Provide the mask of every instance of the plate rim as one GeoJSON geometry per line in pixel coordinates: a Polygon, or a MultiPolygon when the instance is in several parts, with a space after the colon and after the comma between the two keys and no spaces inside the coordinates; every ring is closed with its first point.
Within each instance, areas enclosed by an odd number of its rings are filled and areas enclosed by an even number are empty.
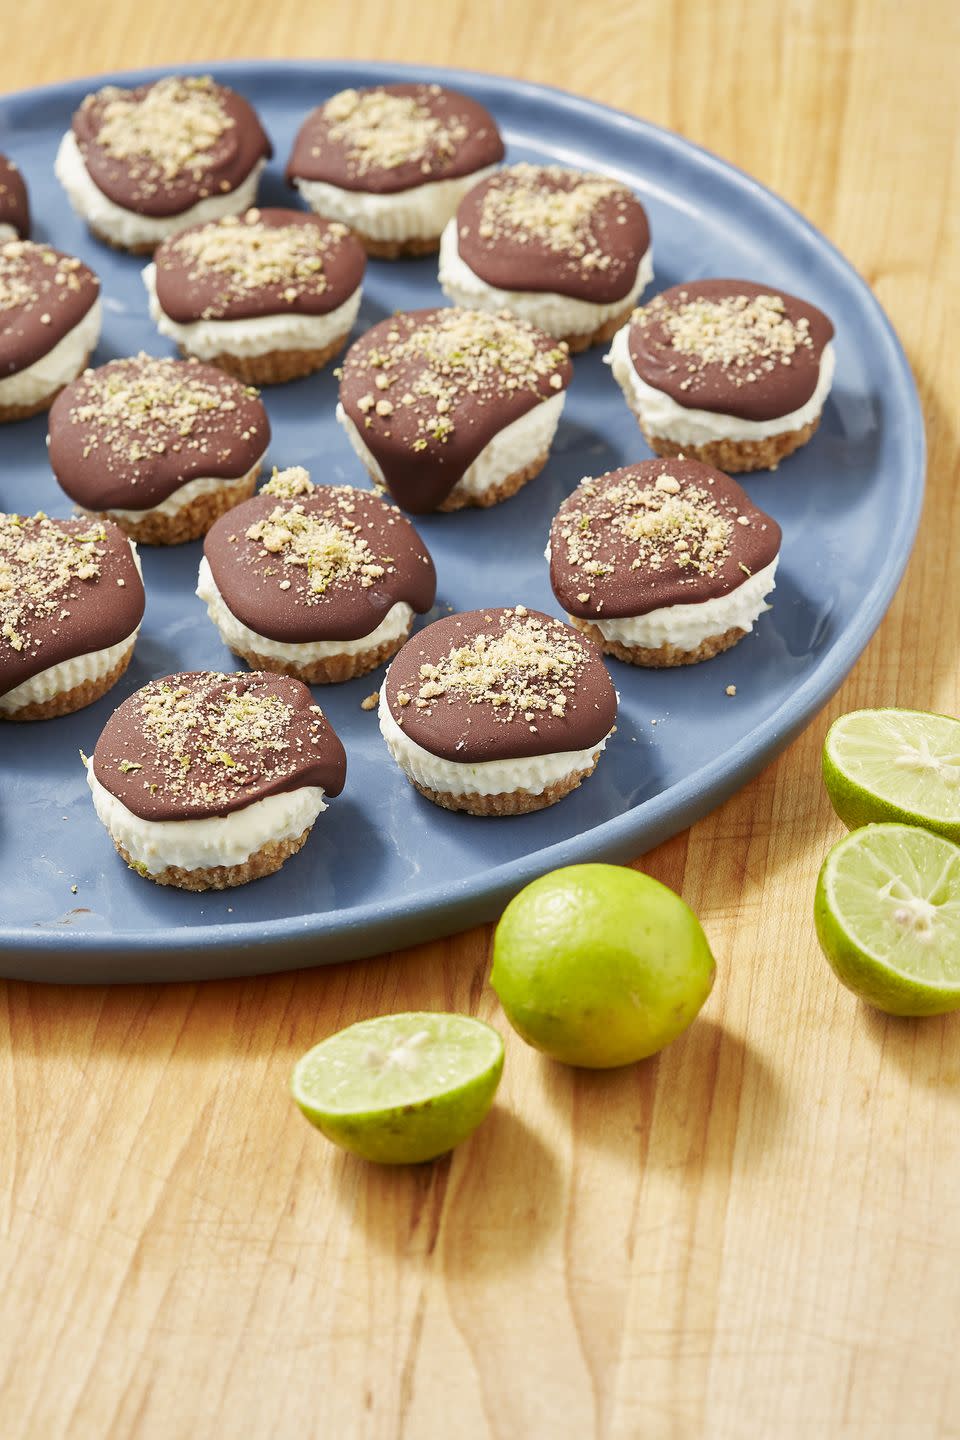
{"type": "MultiPolygon", "coordinates": [[[[355,83],[422,79],[465,89],[476,87],[538,104],[543,101],[647,137],[665,151],[695,159],[713,174],[737,180],[815,246],[857,291],[885,337],[899,396],[907,401],[901,419],[902,449],[909,458],[910,487],[904,486],[896,525],[908,539],[893,565],[880,571],[842,635],[796,689],[727,751],[673,786],[586,831],[464,879],[385,902],[374,899],[346,910],[321,911],[268,921],[181,925],[166,929],[113,932],[30,929],[0,925],[0,957],[5,975],[46,980],[20,970],[18,962],[65,961],[80,954],[110,958],[132,951],[163,968],[137,975],[136,980],[254,974],[361,958],[447,935],[490,919],[508,896],[545,871],[586,859],[633,859],[708,814],[776,757],[820,712],[856,664],[892,602],[913,551],[925,492],[926,438],[922,407],[909,359],[888,315],[863,276],[831,240],[787,200],[733,162],[663,126],[603,102],[549,84],[467,68],[351,59],[291,58],[211,60],[106,72],[18,90],[0,96],[0,124],[12,107],[84,93],[105,83],[134,85],[172,73],[211,73],[229,83],[246,77],[277,76],[293,68],[319,79],[352,77],[355,83]],[[198,949],[198,962],[170,974],[170,958],[198,949]]],[[[134,983],[134,977],[103,973],[112,983],[134,983]]]]}

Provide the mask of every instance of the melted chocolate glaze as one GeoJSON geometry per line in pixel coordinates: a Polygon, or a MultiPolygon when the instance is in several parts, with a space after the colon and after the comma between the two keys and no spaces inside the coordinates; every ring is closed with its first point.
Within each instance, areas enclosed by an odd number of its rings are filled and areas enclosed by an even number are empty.
{"type": "Polygon", "coordinates": [[[81,375],[59,394],[49,414],[49,461],[59,484],[70,498],[88,510],[121,509],[144,510],[161,503],[185,484],[200,477],[236,479],[248,473],[265,452],[270,440],[269,418],[257,392],[206,363],[138,356],[116,360],[81,375]],[[143,409],[158,383],[200,387],[193,392],[205,400],[184,421],[176,404],[143,409]],[[129,401],[119,419],[109,408],[110,397],[120,391],[129,401]]]}
{"type": "Polygon", "coordinates": [[[442,439],[422,428],[426,401],[408,405],[396,404],[388,417],[360,406],[365,397],[389,395],[391,400],[413,390],[431,364],[415,356],[407,356],[388,373],[396,379],[387,393],[376,388],[376,378],[383,373],[378,356],[395,351],[397,343],[388,337],[396,332],[403,340],[420,326],[444,322],[454,311],[422,309],[398,314],[375,325],[351,346],[343,363],[339,400],[379,464],[391,496],[413,514],[436,510],[493,437],[544,400],[566,389],[574,371],[568,355],[556,340],[507,316],[502,323],[518,326],[535,339],[537,349],[545,355],[555,355],[553,366],[530,387],[507,388],[506,379],[494,392],[487,386],[478,393],[467,389],[473,376],[465,367],[449,378],[456,391],[448,416],[454,428],[442,439]],[[551,386],[551,376],[559,377],[559,386],[551,386]],[[414,445],[425,440],[425,446],[415,450],[414,445]]]}
{"type": "Polygon", "coordinates": [[[432,607],[436,592],[436,575],[432,559],[410,522],[395,508],[370,493],[344,486],[319,488],[290,500],[262,493],[219,518],[205,538],[204,551],[218,589],[232,613],[248,628],[270,639],[287,643],[358,639],[373,633],[396,603],[404,601],[421,615],[432,607]],[[312,591],[307,566],[283,564],[282,555],[269,553],[259,539],[247,538],[249,528],[278,510],[285,512],[300,506],[306,514],[326,518],[338,525],[351,524],[372,551],[371,559],[383,567],[385,573],[365,586],[360,575],[348,574],[333,581],[320,595],[312,591]]]}
{"type": "Polygon", "coordinates": [[[131,635],[142,619],[145,606],[144,590],[127,536],[113,523],[86,519],[52,520],[45,516],[21,517],[22,543],[9,552],[0,549],[0,564],[5,559],[12,567],[14,587],[8,604],[0,593],[0,694],[6,693],[54,665],[118,644],[131,635]],[[54,603],[49,610],[22,598],[31,568],[30,558],[23,553],[29,538],[40,527],[52,527],[66,536],[103,536],[84,549],[98,564],[100,574],[87,580],[74,577],[47,592],[54,603]],[[23,644],[18,650],[3,629],[9,623],[23,644]]]}
{"type": "Polygon", "coordinates": [[[330,796],[339,795],[345,782],[346,756],[341,742],[302,681],[272,673],[230,674],[203,671],[178,673],[149,683],[122,703],[108,721],[96,745],[92,761],[95,778],[134,814],[147,821],[189,820],[229,815],[269,796],[318,785],[330,796]],[[232,732],[227,741],[211,729],[237,697],[281,702],[276,736],[280,748],[232,732]],[[149,706],[181,689],[199,716],[177,757],[172,755],[151,726],[149,706]]]}
{"type": "Polygon", "coordinates": [[[657,459],[628,466],[582,482],[561,506],[551,528],[550,557],[551,583],[556,597],[567,613],[590,620],[638,617],[671,605],[700,603],[729,593],[772,562],[780,550],[781,532],[777,521],[752,504],[744,490],[731,478],[701,462],[679,459],[657,459]],[[621,485],[640,493],[664,476],[673,477],[680,485],[679,497],[692,488],[709,494],[717,513],[731,523],[728,551],[718,561],[710,575],[681,562],[684,551],[674,547],[658,567],[643,559],[635,569],[632,562],[640,557],[640,545],[616,528],[614,521],[629,510],[622,497],[610,496],[621,485]],[[590,573],[570,561],[563,531],[590,534],[590,559],[604,568],[605,574],[590,573]]]}
{"type": "Polygon", "coordinates": [[[187,482],[201,477],[235,481],[252,469],[271,441],[271,423],[257,391],[200,360],[158,360],[142,354],[87,370],[58,394],[50,412],[49,462],[62,490],[86,510],[144,510],[161,503],[187,482]],[[196,391],[203,401],[185,422],[175,405],[144,410],[145,401],[158,384],[171,382],[200,387],[196,391]],[[120,390],[131,401],[121,417],[112,416],[108,400],[120,390]]]}
{"type": "Polygon", "coordinates": [[[835,333],[829,318],[812,304],[773,288],[741,280],[709,279],[672,286],[635,313],[629,329],[629,349],[634,368],[643,381],[673,398],[680,406],[757,421],[777,419],[800,408],[811,398],[818,382],[822,352],[835,333]],[[784,303],[786,318],[795,323],[804,318],[809,324],[810,345],[798,345],[786,365],[777,360],[768,371],[754,363],[743,367],[712,362],[700,365],[694,357],[676,351],[663,322],[664,312],[696,299],[717,301],[740,294],[750,299],[763,295],[778,296],[784,303]],[[758,378],[747,382],[745,372],[753,372],[758,378]]]}
{"type": "Polygon", "coordinates": [[[402,83],[359,89],[360,96],[374,92],[411,97],[447,126],[462,123],[469,133],[454,143],[450,154],[431,144],[425,154],[393,166],[371,165],[360,173],[355,159],[343,138],[331,138],[330,132],[337,122],[326,115],[322,106],[309,113],[294,142],[286,172],[289,184],[299,179],[325,182],[349,191],[377,194],[393,194],[440,180],[465,176],[502,160],[505,150],[494,119],[482,105],[457,91],[438,86],[416,83],[402,83]]]}
{"type": "Polygon", "coordinates": [[[77,326],[98,299],[101,284],[93,272],[80,261],[55,250],[48,245],[25,241],[11,241],[0,245],[0,377],[8,376],[25,369],[50,352],[68,332],[77,326]],[[13,299],[13,303],[4,303],[4,294],[13,299]],[[22,289],[22,297],[18,299],[16,293],[22,289]]]}
{"type": "MultiPolygon", "coordinates": [[[[117,87],[109,87],[87,96],[73,116],[72,127],[87,171],[98,188],[116,205],[141,215],[160,219],[181,214],[203,199],[232,192],[247,178],[258,161],[272,156],[272,146],[252,105],[229,88],[212,83],[209,87],[219,100],[224,115],[230,123],[204,155],[202,166],[183,170],[171,178],[165,177],[159,167],[142,156],[117,157],[102,146],[98,139],[107,103],[117,95],[117,87]]],[[[118,93],[142,101],[158,81],[118,93]]]]}
{"type": "Polygon", "coordinates": [[[461,201],[456,218],[459,255],[472,271],[489,285],[510,291],[549,292],[605,305],[626,297],[635,281],[638,268],[650,245],[649,225],[642,203],[624,186],[597,201],[591,223],[593,242],[586,247],[604,257],[605,264],[588,266],[571,249],[556,250],[521,221],[487,235],[481,234],[483,205],[486,195],[496,189],[508,191],[519,184],[525,190],[570,191],[582,181],[608,178],[555,167],[524,166],[507,167],[475,186],[461,201]]]}
{"type": "Polygon", "coordinates": [[[512,760],[585,749],[605,739],[614,724],[617,710],[617,695],[596,646],[563,622],[536,611],[521,612],[525,617],[541,623],[560,646],[572,646],[580,655],[566,686],[566,703],[563,715],[553,715],[549,707],[532,712],[533,722],[520,712],[505,720],[505,708],[484,700],[470,700],[463,692],[444,695],[419,708],[416,701],[422,683],[421,665],[434,665],[480,635],[495,636],[510,628],[519,618],[514,609],[493,608],[452,615],[438,620],[410,638],[392,662],[386,677],[386,697],[391,715],[413,742],[442,759],[467,764],[496,760],[512,760]],[[399,694],[410,695],[409,703],[400,705],[399,694]]]}
{"type": "Polygon", "coordinates": [[[270,208],[250,211],[244,216],[192,227],[164,241],[155,252],[156,290],[161,309],[175,322],[187,325],[204,319],[239,320],[279,314],[325,315],[341,306],[361,283],[366,263],[365,252],[346,227],[298,210],[270,208]],[[183,237],[226,225],[235,226],[255,240],[256,230],[296,226],[315,232],[317,252],[324,262],[315,282],[292,278],[290,283],[274,283],[231,294],[222,272],[198,265],[182,247],[183,237]]]}
{"type": "Polygon", "coordinates": [[[22,174],[16,164],[4,155],[0,154],[0,225],[10,225],[20,238],[28,238],[30,227],[30,218],[27,188],[22,174]]]}

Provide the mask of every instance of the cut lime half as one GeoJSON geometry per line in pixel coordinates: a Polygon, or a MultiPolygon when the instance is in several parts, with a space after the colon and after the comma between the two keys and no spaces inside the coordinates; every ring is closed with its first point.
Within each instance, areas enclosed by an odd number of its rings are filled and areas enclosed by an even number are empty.
{"type": "Polygon", "coordinates": [[[898,821],[923,827],[960,842],[960,720],[941,715],[902,709],[857,710],[839,717],[828,731],[823,750],[823,778],[832,803],[841,820],[851,829],[875,821],[898,821]]]}
{"type": "Polygon", "coordinates": [[[504,1050],[500,1034],[487,1024],[462,1015],[427,1012],[383,1016],[355,1024],[329,1037],[304,1055],[294,1069],[291,1085],[293,1098],[309,1120],[335,1143],[369,1160],[390,1164],[419,1163],[452,1150],[480,1124],[491,1106],[502,1073],[504,1050]]]}
{"type": "Polygon", "coordinates": [[[939,1014],[960,1008],[960,847],[920,827],[886,823],[864,826],[841,839],[829,853],[820,872],[815,899],[815,919],[818,936],[826,957],[842,983],[868,1003],[891,1014],[910,1016],[939,1014]]]}

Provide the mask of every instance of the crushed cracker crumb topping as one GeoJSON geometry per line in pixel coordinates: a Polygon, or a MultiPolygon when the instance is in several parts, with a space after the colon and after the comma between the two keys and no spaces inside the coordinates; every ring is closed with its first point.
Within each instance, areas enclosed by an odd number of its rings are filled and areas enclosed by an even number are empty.
{"type": "Polygon", "coordinates": [[[106,553],[106,532],[102,524],[92,522],[88,527],[72,530],[41,513],[31,517],[0,513],[0,655],[6,646],[17,652],[36,650],[43,641],[36,628],[57,616],[68,618],[70,600],[77,595],[79,585],[96,582],[100,578],[102,562],[106,553]]]}
{"type": "Polygon", "coordinates": [[[211,76],[167,76],[151,85],[141,94],[110,85],[85,98],[83,108],[99,107],[99,122],[96,136],[98,145],[113,159],[133,162],[130,167],[133,178],[146,182],[169,181],[186,172],[199,179],[208,167],[210,151],[235,123],[224,107],[221,91],[211,76]]]}
{"type": "MultiPolygon", "coordinates": [[[[469,137],[469,128],[464,118],[453,113],[440,117],[432,112],[426,98],[442,94],[439,86],[431,85],[417,95],[397,95],[381,89],[362,91],[347,89],[330,98],[322,108],[323,117],[329,124],[329,139],[346,147],[348,170],[359,178],[377,169],[392,169],[419,160],[422,173],[427,174],[453,157],[459,146],[469,137]]],[[[320,153],[320,147],[313,147],[314,156],[320,153]]]]}

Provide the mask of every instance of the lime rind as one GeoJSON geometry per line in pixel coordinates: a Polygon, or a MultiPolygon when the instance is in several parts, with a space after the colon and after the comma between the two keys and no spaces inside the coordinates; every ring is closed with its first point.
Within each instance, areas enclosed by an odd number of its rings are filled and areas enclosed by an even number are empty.
{"type": "Polygon", "coordinates": [[[371,1161],[388,1164],[413,1164],[433,1159],[463,1142],[484,1119],[494,1100],[503,1070],[504,1050],[500,1033],[484,1023],[466,1016],[417,1011],[381,1017],[353,1025],[317,1045],[297,1062],[291,1081],[292,1096],[306,1117],[334,1143],[371,1161]]]}
{"type": "Polygon", "coordinates": [[[902,709],[858,710],[839,717],[830,728],[823,749],[823,779],[838,817],[851,829],[873,822],[887,821],[918,825],[960,842],[960,721],[952,717],[902,709]]]}
{"type": "Polygon", "coordinates": [[[960,848],[947,839],[920,828],[898,824],[870,824],[843,838],[829,853],[820,872],[815,905],[816,930],[825,955],[840,980],[863,999],[892,1014],[915,1015],[942,1013],[960,1008],[960,848]]]}

